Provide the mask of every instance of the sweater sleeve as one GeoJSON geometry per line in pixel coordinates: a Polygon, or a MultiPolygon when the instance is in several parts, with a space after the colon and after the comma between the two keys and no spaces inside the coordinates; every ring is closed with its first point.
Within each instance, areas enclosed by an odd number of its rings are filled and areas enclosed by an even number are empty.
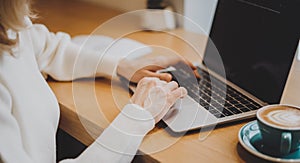
{"type": "Polygon", "coordinates": [[[61,161],[62,163],[75,162],[109,162],[113,163],[126,162],[131,162],[137,151],[144,137],[154,126],[154,120],[152,116],[149,112],[142,108],[137,105],[131,104],[127,104],[121,112],[104,132],[97,138],[95,142],[86,149],[78,158],[74,159],[69,159],[61,161]]]}
{"type": "Polygon", "coordinates": [[[59,32],[55,34],[48,31],[48,29],[43,25],[34,24],[29,30],[35,54],[39,68],[45,77],[49,75],[57,80],[66,81],[80,78],[93,77],[105,77],[110,78],[116,75],[115,71],[118,63],[123,57],[131,56],[135,56],[137,57],[151,52],[151,48],[140,43],[129,39],[124,39],[107,41],[103,41],[104,37],[98,37],[101,39],[93,39],[95,36],[90,37],[86,36],[86,40],[80,45],[73,43],[69,35],[65,33],[59,32]],[[103,47],[101,48],[90,48],[94,46],[90,46],[86,45],[92,42],[95,47],[103,47]],[[99,46],[96,42],[99,41],[99,46]]]}
{"type": "MultiPolygon", "coordinates": [[[[128,104],[110,125],[107,129],[105,129],[101,135],[76,159],[67,159],[60,162],[64,163],[73,162],[77,163],[90,162],[130,162],[136,153],[140,144],[145,136],[154,126],[154,119],[150,113],[137,105],[132,104],[128,104]]],[[[17,121],[12,114],[12,99],[7,89],[0,83],[0,126],[1,130],[0,139],[0,160],[3,162],[22,162],[27,163],[38,162],[27,153],[23,145],[20,129],[17,121]]],[[[46,159],[45,162],[49,162],[46,159]]]]}
{"type": "Polygon", "coordinates": [[[15,118],[12,114],[12,100],[10,95],[7,89],[0,83],[0,127],[1,131],[0,138],[0,161],[7,162],[22,162],[27,163],[34,162],[33,158],[30,157],[26,152],[23,145],[19,126],[16,119],[15,118]],[[18,157],[15,156],[17,155],[18,157]]]}

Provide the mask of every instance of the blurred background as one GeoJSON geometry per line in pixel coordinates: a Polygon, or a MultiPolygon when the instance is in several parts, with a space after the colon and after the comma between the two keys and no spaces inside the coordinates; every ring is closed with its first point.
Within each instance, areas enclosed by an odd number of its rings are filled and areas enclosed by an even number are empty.
{"type": "Polygon", "coordinates": [[[33,5],[35,10],[39,15],[39,18],[35,22],[44,24],[53,32],[61,31],[68,32],[71,36],[91,33],[100,24],[120,14],[132,11],[149,8],[149,4],[157,4],[166,7],[170,7],[175,12],[185,16],[202,27],[204,31],[200,31],[184,21],[176,19],[176,27],[183,28],[193,32],[202,33],[202,32],[209,33],[214,12],[217,4],[217,0],[146,0],[108,0],[50,0],[35,0],[33,5]]]}

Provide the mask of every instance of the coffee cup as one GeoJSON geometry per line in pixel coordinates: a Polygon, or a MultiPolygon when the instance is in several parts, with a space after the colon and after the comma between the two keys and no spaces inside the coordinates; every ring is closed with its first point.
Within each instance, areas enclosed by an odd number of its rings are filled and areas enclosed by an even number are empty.
{"type": "Polygon", "coordinates": [[[268,153],[275,156],[284,156],[289,154],[299,149],[300,143],[300,108],[294,106],[286,105],[274,104],[276,105],[268,105],[261,108],[256,112],[259,129],[260,130],[263,144],[269,149],[268,153]]]}

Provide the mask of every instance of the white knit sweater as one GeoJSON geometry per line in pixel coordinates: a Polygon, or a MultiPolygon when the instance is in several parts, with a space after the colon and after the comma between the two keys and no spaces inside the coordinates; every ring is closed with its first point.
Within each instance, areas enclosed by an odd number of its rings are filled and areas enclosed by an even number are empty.
{"type": "MultiPolygon", "coordinates": [[[[31,25],[25,30],[18,33],[20,42],[17,47],[13,49],[13,55],[0,51],[0,157],[2,161],[14,163],[44,163],[48,162],[54,163],[56,159],[55,137],[58,125],[59,115],[59,106],[56,98],[45,80],[45,76],[49,75],[58,80],[72,80],[76,78],[96,76],[111,76],[113,68],[118,60],[112,55],[103,57],[104,66],[96,66],[102,55],[94,51],[82,50],[80,59],[76,60],[79,49],[75,44],[71,43],[69,35],[62,33],[53,34],[49,32],[45,26],[41,25],[31,25]],[[75,63],[76,61],[76,71],[73,73],[75,63]]],[[[76,159],[63,160],[62,162],[130,162],[137,150],[145,134],[154,127],[154,120],[150,113],[136,105],[128,104],[111,124],[94,143],[90,146],[76,159]]]]}

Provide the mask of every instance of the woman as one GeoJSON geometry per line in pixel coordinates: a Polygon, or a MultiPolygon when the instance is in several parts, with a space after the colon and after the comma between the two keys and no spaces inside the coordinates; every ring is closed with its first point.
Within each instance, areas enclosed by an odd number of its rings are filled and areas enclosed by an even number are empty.
{"type": "MultiPolygon", "coordinates": [[[[49,32],[45,26],[41,25],[32,25],[28,16],[30,16],[30,9],[29,0],[0,0],[0,128],[1,132],[0,137],[0,162],[56,162],[55,149],[55,135],[57,130],[59,117],[59,108],[57,100],[48,85],[45,79],[48,75],[58,80],[72,80],[76,78],[93,76],[94,74],[89,68],[86,63],[93,63],[97,53],[90,51],[83,51],[85,59],[77,64],[79,71],[74,76],[73,71],[76,55],[80,48],[71,43],[69,36],[63,33],[54,34],[49,32]]],[[[138,84],[136,93],[133,96],[130,101],[107,129],[79,156],[75,159],[62,160],[62,162],[130,162],[135,154],[145,134],[153,128],[155,123],[161,119],[178,98],[185,96],[187,92],[184,88],[180,88],[177,83],[173,82],[168,83],[157,78],[143,78],[138,84]]],[[[147,68],[136,73],[135,81],[139,81],[143,76],[155,76],[169,81],[171,77],[167,74],[148,73],[151,72],[147,68]]],[[[104,70],[97,70],[96,75],[105,77],[108,73],[104,70]]],[[[110,62],[109,58],[103,61],[110,62]]]]}

